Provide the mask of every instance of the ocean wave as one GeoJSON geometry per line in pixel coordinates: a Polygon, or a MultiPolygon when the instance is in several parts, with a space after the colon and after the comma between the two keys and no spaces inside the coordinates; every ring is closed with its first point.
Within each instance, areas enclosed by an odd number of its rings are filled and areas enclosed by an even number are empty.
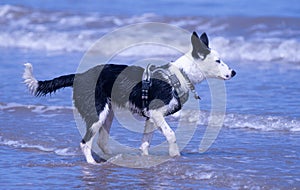
{"type": "Polygon", "coordinates": [[[69,156],[78,155],[78,151],[74,150],[71,150],[71,148],[59,148],[47,147],[42,145],[36,144],[29,144],[24,142],[20,140],[13,140],[5,139],[2,137],[0,137],[0,145],[12,147],[14,148],[30,150],[35,150],[43,152],[48,152],[53,153],[60,156],[69,156]]]}
{"type": "Polygon", "coordinates": [[[72,107],[64,106],[55,106],[37,105],[27,105],[16,103],[0,103],[0,110],[6,111],[9,112],[20,112],[25,110],[27,112],[31,112],[37,114],[43,114],[47,113],[47,114],[51,113],[70,112],[70,114],[73,110],[73,108],[72,107]]]}
{"type": "Polygon", "coordinates": [[[44,12],[27,8],[8,5],[0,6],[0,22],[2,26],[0,34],[0,46],[5,47],[13,47],[39,50],[69,52],[76,51],[86,51],[97,40],[106,33],[113,31],[119,27],[136,23],[150,21],[149,19],[156,16],[150,14],[146,14],[138,16],[129,17],[105,16],[93,13],[80,15],[76,14],[61,12],[49,12],[51,11],[44,12]]]}
{"type": "MultiPolygon", "coordinates": [[[[288,118],[289,117],[275,116],[265,115],[261,115],[239,114],[229,113],[225,114],[225,118],[223,123],[223,127],[234,129],[242,129],[259,131],[270,132],[300,132],[300,120],[288,118]]],[[[207,111],[201,111],[200,115],[192,110],[187,112],[179,112],[170,117],[172,119],[176,119],[176,120],[180,119],[186,122],[194,122],[198,121],[198,125],[202,125],[207,126],[211,114],[207,111]]]]}
{"type": "Polygon", "coordinates": [[[265,131],[271,131],[290,132],[300,132],[300,121],[295,119],[293,119],[277,116],[267,116],[247,115],[227,114],[225,118],[224,125],[225,127],[232,128],[248,129],[252,130],[265,131]]]}
{"type": "MultiPolygon", "coordinates": [[[[22,48],[36,50],[53,51],[58,53],[73,52],[82,52],[86,51],[101,37],[121,27],[143,22],[159,22],[174,25],[190,31],[196,30],[200,32],[206,31],[209,35],[211,40],[211,46],[218,51],[224,59],[254,61],[263,62],[278,61],[300,63],[300,45],[299,36],[300,32],[299,19],[295,18],[252,18],[234,17],[224,18],[194,17],[164,17],[153,14],[147,14],[132,16],[118,15],[120,16],[101,15],[97,13],[81,14],[76,14],[68,12],[50,11],[44,11],[9,5],[2,5],[0,8],[0,47],[22,48]],[[282,24],[277,24],[279,20],[282,24]]],[[[124,53],[125,56],[134,56],[144,54],[155,56],[175,54],[167,48],[147,48],[141,47],[124,53]]],[[[168,44],[172,40],[177,39],[179,45],[188,44],[183,39],[173,35],[172,38],[162,38],[163,43],[168,44]]],[[[132,41],[132,34],[119,36],[114,40],[124,43],[132,41]]],[[[145,31],[140,38],[148,38],[153,36],[153,31],[145,31]]],[[[118,42],[110,45],[118,46],[118,42]]]]}
{"type": "MultiPolygon", "coordinates": [[[[240,114],[232,113],[226,113],[224,121],[223,126],[228,128],[237,129],[244,129],[262,131],[267,131],[290,132],[300,132],[300,120],[294,118],[290,118],[281,116],[261,115],[240,114]]],[[[0,110],[8,112],[24,112],[24,109],[27,113],[30,112],[36,114],[41,114],[46,116],[50,114],[55,114],[66,113],[73,114],[73,107],[61,106],[32,105],[26,105],[15,103],[0,103],[0,110]]],[[[197,111],[191,110],[186,111],[180,111],[167,118],[170,120],[178,120],[180,119],[184,122],[197,122],[198,120],[198,125],[208,125],[209,117],[210,113],[207,111],[200,111],[200,116],[197,111]]]]}
{"type": "Polygon", "coordinates": [[[219,50],[220,55],[226,59],[233,60],[241,60],[261,62],[265,62],[280,61],[294,63],[299,63],[300,59],[300,42],[295,39],[289,39],[287,40],[278,38],[270,39],[259,39],[248,41],[244,38],[240,37],[233,39],[229,39],[222,37],[217,37],[212,40],[213,47],[215,45],[215,49],[219,50]]]}

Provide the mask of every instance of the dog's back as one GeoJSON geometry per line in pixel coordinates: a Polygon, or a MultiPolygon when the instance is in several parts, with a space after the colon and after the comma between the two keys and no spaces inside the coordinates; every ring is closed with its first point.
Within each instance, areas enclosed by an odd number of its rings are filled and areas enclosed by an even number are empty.
{"type": "Polygon", "coordinates": [[[99,65],[90,69],[84,73],[76,74],[74,81],[73,88],[73,97],[75,106],[88,125],[94,123],[99,119],[98,115],[104,108],[106,104],[110,105],[112,101],[117,105],[121,107],[125,107],[125,105],[128,101],[129,95],[133,89],[141,80],[144,69],[140,67],[134,66],[120,65],[108,64],[106,65],[99,65]]]}

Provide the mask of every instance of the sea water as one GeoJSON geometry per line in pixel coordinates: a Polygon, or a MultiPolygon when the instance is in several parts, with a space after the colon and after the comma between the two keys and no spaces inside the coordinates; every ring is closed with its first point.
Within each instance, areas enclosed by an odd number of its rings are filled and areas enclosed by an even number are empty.
{"type": "MultiPolygon", "coordinates": [[[[300,109],[300,85],[299,81],[300,63],[300,7],[298,1],[254,1],[250,2],[233,0],[229,1],[158,1],[154,4],[149,1],[91,1],[79,2],[68,0],[58,2],[30,0],[25,2],[15,1],[1,1],[0,6],[0,82],[0,150],[1,154],[0,169],[0,184],[2,189],[68,189],[72,188],[93,189],[118,189],[122,188],[149,189],[300,189],[300,109]],[[133,157],[144,167],[140,168],[122,166],[108,162],[92,165],[86,163],[79,147],[81,139],[73,114],[72,99],[72,89],[68,88],[59,91],[51,96],[36,98],[29,93],[22,81],[23,64],[29,62],[33,64],[36,77],[42,81],[65,74],[74,73],[86,51],[101,37],[121,27],[142,22],[160,22],[180,27],[188,31],[206,32],[210,40],[210,46],[218,51],[223,60],[238,73],[235,77],[226,82],[226,113],[222,128],[216,140],[206,152],[200,153],[198,149],[207,125],[211,106],[211,94],[209,85],[206,81],[196,86],[200,99],[200,115],[187,114],[182,116],[187,125],[196,118],[197,126],[190,140],[181,152],[181,157],[169,158],[163,163],[147,167],[147,159],[128,154],[119,154],[115,159],[121,160],[131,166],[133,157]]],[[[180,54],[161,49],[137,49],[117,58],[120,64],[134,64],[138,59],[163,57],[168,60],[175,60],[180,54]]],[[[138,151],[142,134],[128,130],[116,119],[111,130],[112,138],[138,151]]],[[[152,148],[166,141],[161,133],[155,131],[152,148]]],[[[179,122],[178,116],[171,116],[166,119],[175,130],[179,122]]],[[[159,154],[150,148],[150,153],[154,155],[161,154],[167,157],[167,145],[165,151],[159,154]]],[[[129,41],[130,37],[121,37],[119,42],[129,41]]],[[[145,39],[150,35],[160,35],[145,32],[145,39]]],[[[180,37],[172,36],[175,40],[180,37]]]]}

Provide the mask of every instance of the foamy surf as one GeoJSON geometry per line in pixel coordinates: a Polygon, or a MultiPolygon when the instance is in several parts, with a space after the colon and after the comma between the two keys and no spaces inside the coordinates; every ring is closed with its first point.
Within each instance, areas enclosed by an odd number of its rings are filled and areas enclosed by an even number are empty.
{"type": "MultiPolygon", "coordinates": [[[[280,116],[262,115],[240,114],[229,113],[225,115],[223,127],[235,129],[240,129],[261,131],[288,132],[300,132],[300,121],[295,118],[291,118],[280,116]]],[[[35,105],[25,105],[17,103],[0,103],[0,110],[8,112],[14,112],[16,113],[24,111],[33,113],[34,114],[43,114],[41,115],[52,117],[63,112],[64,113],[73,114],[73,108],[66,106],[57,106],[35,105]]],[[[207,126],[209,119],[210,112],[201,110],[200,114],[196,111],[191,110],[186,112],[178,112],[166,119],[170,120],[174,120],[178,121],[180,119],[185,122],[191,123],[192,122],[198,121],[197,125],[203,126],[207,126]]]]}
{"type": "MultiPolygon", "coordinates": [[[[58,11],[53,11],[45,12],[38,10],[23,7],[8,5],[2,5],[0,8],[0,21],[2,24],[0,27],[0,47],[7,48],[22,48],[40,51],[41,50],[63,54],[67,52],[85,52],[100,38],[112,31],[124,26],[144,22],[160,22],[177,26],[189,30],[205,31],[209,34],[212,47],[220,52],[223,59],[252,61],[259,62],[279,61],[284,60],[285,62],[300,63],[300,44],[299,40],[300,28],[298,24],[300,22],[298,18],[280,18],[276,17],[256,18],[238,17],[220,18],[198,17],[194,16],[188,17],[176,17],[176,18],[147,13],[133,16],[119,16],[101,15],[96,13],[82,14],[65,13],[58,11]],[[237,18],[243,25],[236,24],[237,18]],[[282,24],[280,25],[276,24],[279,19],[282,24]],[[286,25],[294,26],[287,28],[286,25]]],[[[146,52],[149,56],[173,55],[175,53],[166,48],[153,48],[146,46],[129,51],[126,51],[123,56],[135,56],[146,52]]],[[[114,38],[115,42],[130,43],[132,34],[127,34],[114,38]]],[[[177,36],[170,36],[171,38],[162,38],[162,42],[166,44],[175,38],[179,41],[179,45],[184,45],[188,39],[181,39],[177,36]]],[[[133,37],[148,38],[153,36],[153,32],[145,30],[144,36],[135,36],[133,37]]],[[[113,43],[109,46],[118,46],[118,43],[113,43]]],[[[105,48],[99,52],[105,53],[105,48]]]]}
{"type": "Polygon", "coordinates": [[[10,103],[0,103],[0,110],[6,111],[9,112],[16,112],[25,111],[34,113],[38,114],[42,114],[46,113],[50,114],[51,113],[68,112],[72,113],[73,109],[72,107],[64,106],[56,106],[38,105],[28,105],[17,103],[12,102],[10,103]]]}
{"type": "MultiPolygon", "coordinates": [[[[228,113],[225,116],[223,127],[234,129],[239,129],[252,130],[268,132],[300,132],[300,121],[295,118],[293,119],[287,117],[279,116],[261,115],[239,114],[228,113]]],[[[196,111],[190,111],[188,112],[180,112],[171,116],[170,118],[178,120],[179,118],[186,122],[192,122],[197,121],[197,118],[200,117],[198,124],[202,126],[207,126],[210,118],[210,113],[207,111],[201,111],[200,115],[198,115],[196,111]]]]}
{"type": "Polygon", "coordinates": [[[28,150],[41,151],[39,152],[55,153],[56,155],[63,156],[72,156],[77,155],[80,153],[76,151],[74,150],[70,150],[72,149],[68,147],[66,148],[61,148],[47,147],[42,145],[26,143],[20,140],[13,140],[5,139],[2,137],[0,137],[0,145],[19,149],[28,150]]]}

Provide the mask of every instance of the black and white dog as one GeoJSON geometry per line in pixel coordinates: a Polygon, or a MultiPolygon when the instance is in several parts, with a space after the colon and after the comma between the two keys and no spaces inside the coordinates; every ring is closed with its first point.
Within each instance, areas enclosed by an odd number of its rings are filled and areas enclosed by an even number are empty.
{"type": "Polygon", "coordinates": [[[190,90],[193,90],[193,84],[199,83],[206,78],[218,78],[224,80],[228,80],[234,76],[236,72],[228,67],[219,57],[217,52],[209,48],[209,41],[205,32],[199,37],[195,31],[191,36],[192,49],[174,62],[169,63],[153,71],[152,70],[151,85],[148,85],[146,99],[145,98],[142,79],[145,75],[145,69],[137,66],[117,65],[110,64],[104,65],[98,65],[83,73],[66,75],[51,80],[41,81],[37,81],[33,75],[31,63],[25,63],[25,70],[23,76],[24,81],[30,91],[36,96],[41,96],[52,93],[61,88],[74,86],[73,95],[74,105],[84,120],[87,128],[86,133],[80,144],[83,152],[88,163],[97,163],[93,157],[91,149],[94,137],[99,131],[99,138],[97,143],[104,153],[111,154],[107,144],[109,136],[110,129],[114,115],[112,108],[114,106],[122,108],[126,108],[145,117],[146,121],[142,143],[140,148],[143,155],[148,155],[148,150],[152,136],[153,129],[160,129],[167,140],[169,144],[169,156],[175,156],[180,155],[179,149],[176,143],[175,133],[169,126],[165,120],[164,116],[177,112],[185,102],[190,90]]]}

